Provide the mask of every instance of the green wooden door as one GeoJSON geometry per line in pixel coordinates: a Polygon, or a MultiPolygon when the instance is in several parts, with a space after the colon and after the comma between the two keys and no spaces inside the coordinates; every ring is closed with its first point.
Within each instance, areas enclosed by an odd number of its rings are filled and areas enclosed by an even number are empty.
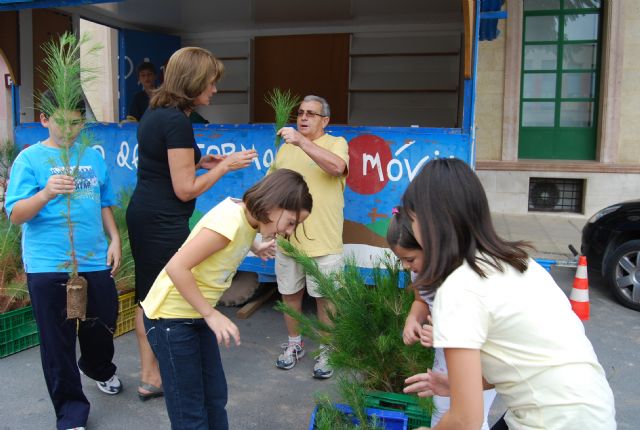
{"type": "Polygon", "coordinates": [[[519,146],[519,159],[550,159],[595,160],[596,152],[599,64],[600,60],[601,0],[524,0],[524,9],[519,146]]]}

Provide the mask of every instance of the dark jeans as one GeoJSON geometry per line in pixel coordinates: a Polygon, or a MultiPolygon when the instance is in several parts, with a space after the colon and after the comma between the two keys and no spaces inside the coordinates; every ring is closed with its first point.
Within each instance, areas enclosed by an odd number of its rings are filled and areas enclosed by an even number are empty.
{"type": "Polygon", "coordinates": [[[40,350],[43,371],[48,391],[56,413],[58,429],[66,429],[86,425],[90,407],[89,403],[82,390],[79,368],[89,377],[98,381],[106,381],[116,373],[116,367],[112,362],[114,354],[113,333],[115,328],[118,311],[117,291],[109,270],[102,271],[79,273],[88,280],[87,319],[77,325],[76,320],[66,320],[66,285],[69,275],[65,273],[27,273],[27,282],[32,306],[40,336],[40,350]],[[76,334],[80,345],[81,356],[76,364],[76,334]]]}
{"type": "Polygon", "coordinates": [[[491,430],[508,430],[508,427],[504,419],[506,413],[502,415],[502,416],[491,428],[491,430]]]}
{"type": "Polygon", "coordinates": [[[203,319],[164,319],[150,320],[145,315],[144,322],[149,342],[158,360],[164,389],[166,406],[173,430],[228,430],[228,423],[226,410],[227,396],[227,386],[216,337],[203,319]]]}

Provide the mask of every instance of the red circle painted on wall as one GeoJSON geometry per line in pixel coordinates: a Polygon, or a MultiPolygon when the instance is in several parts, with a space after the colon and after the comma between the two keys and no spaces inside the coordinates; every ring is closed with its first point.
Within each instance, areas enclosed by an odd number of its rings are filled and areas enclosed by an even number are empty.
{"type": "Polygon", "coordinates": [[[391,150],[387,142],[378,136],[370,134],[365,134],[352,139],[349,143],[349,174],[347,178],[347,185],[355,192],[361,194],[375,194],[385,187],[388,181],[387,172],[387,166],[392,158],[391,150]]]}

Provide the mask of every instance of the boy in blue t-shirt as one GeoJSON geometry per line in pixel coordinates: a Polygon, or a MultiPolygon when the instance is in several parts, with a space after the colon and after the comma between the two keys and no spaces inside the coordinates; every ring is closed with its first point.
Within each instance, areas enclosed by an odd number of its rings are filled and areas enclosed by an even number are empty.
{"type": "MultiPolygon", "coordinates": [[[[57,429],[85,429],[90,405],[82,390],[80,372],[95,380],[100,390],[108,394],[118,394],[123,388],[116,374],[116,367],[112,362],[114,351],[113,337],[118,311],[118,300],[113,275],[120,263],[121,251],[120,238],[111,208],[115,201],[104,160],[96,150],[87,147],[82,153],[75,141],[84,124],[84,102],[80,101],[77,110],[58,109],[50,117],[40,114],[40,122],[49,132],[49,138],[25,149],[19,155],[12,166],[5,207],[12,223],[22,225],[22,247],[23,259],[32,306],[40,335],[41,360],[46,383],[57,416],[57,429]],[[74,242],[79,274],[88,280],[88,298],[85,321],[66,320],[66,284],[69,277],[70,251],[68,226],[64,215],[67,210],[67,194],[72,194],[71,217],[74,228],[74,242]],[[76,178],[67,175],[61,155],[67,145],[71,145],[70,166],[79,166],[76,178]],[[76,364],[76,333],[80,346],[81,355],[76,364]],[[109,245],[105,236],[105,230],[111,240],[109,245]]],[[[56,105],[50,92],[42,95],[56,105]]]]}

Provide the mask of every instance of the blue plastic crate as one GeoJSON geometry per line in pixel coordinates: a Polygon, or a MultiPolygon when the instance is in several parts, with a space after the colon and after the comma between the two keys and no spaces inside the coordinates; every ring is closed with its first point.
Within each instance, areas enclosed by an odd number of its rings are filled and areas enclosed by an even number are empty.
{"type": "MultiPolygon", "coordinates": [[[[369,417],[377,417],[379,423],[382,424],[385,430],[408,430],[408,417],[404,414],[400,412],[390,411],[371,408],[366,408],[365,411],[369,417]]],[[[352,424],[359,425],[359,420],[354,415],[351,406],[340,404],[333,405],[340,411],[351,418],[352,424]]],[[[309,430],[315,430],[315,419],[318,406],[316,406],[311,416],[309,430]]]]}

